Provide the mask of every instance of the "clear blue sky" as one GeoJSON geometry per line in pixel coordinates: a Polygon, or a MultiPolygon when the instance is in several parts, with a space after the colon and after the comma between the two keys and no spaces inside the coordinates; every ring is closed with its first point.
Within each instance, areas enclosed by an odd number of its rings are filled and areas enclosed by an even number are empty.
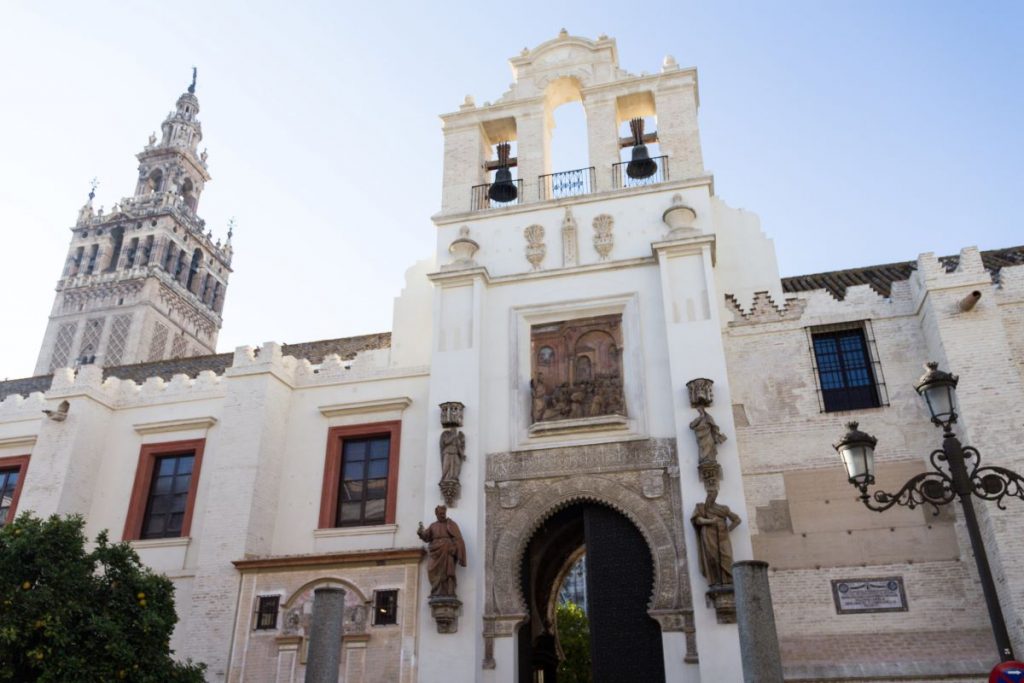
{"type": "MultiPolygon", "coordinates": [[[[0,222],[4,238],[0,266],[4,337],[0,378],[31,374],[76,214],[95,175],[101,180],[96,203],[108,206],[134,190],[137,153],[188,84],[192,64],[199,66],[198,92],[212,178],[199,211],[218,235],[232,216],[237,217],[235,270],[228,293],[220,350],[271,340],[294,342],[390,329],[391,300],[402,288],[404,268],[430,253],[435,233],[429,218],[439,207],[442,140],[437,114],[455,109],[467,93],[480,102],[497,99],[512,80],[506,58],[555,36],[564,25],[573,35],[616,37],[621,65],[631,72],[656,72],[666,53],[699,70],[703,155],[722,199],[760,214],[763,228],[775,241],[783,276],[915,258],[919,252],[955,253],[964,245],[994,248],[1024,243],[1018,208],[1024,165],[1024,3],[858,2],[728,2],[298,3],[219,2],[119,3],[101,2],[4,3],[0,8],[0,135],[0,222]]],[[[557,168],[584,164],[560,143],[557,168]]]]}

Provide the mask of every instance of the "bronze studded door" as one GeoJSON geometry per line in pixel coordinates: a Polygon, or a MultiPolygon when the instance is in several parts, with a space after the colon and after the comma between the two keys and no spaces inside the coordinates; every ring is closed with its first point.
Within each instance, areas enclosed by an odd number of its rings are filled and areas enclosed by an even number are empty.
{"type": "Polygon", "coordinates": [[[653,586],[653,566],[650,552],[642,535],[628,519],[612,509],[598,505],[587,505],[584,510],[584,524],[586,548],[586,577],[593,683],[665,683],[661,628],[646,612],[653,586]]]}

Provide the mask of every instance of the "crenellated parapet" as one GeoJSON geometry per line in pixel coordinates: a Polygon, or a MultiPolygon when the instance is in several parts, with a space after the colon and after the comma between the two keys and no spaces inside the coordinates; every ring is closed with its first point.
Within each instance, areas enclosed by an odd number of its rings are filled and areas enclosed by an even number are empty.
{"type": "Polygon", "coordinates": [[[734,295],[725,293],[725,299],[728,309],[735,315],[734,320],[728,324],[732,325],[755,324],[800,319],[806,306],[806,299],[795,297],[786,298],[781,306],[776,304],[772,296],[766,291],[756,292],[749,308],[745,311],[742,305],[734,295]]]}

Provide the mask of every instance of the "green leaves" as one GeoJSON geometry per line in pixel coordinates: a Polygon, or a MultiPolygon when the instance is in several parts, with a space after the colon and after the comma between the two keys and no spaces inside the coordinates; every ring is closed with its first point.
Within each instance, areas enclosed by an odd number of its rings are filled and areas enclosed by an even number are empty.
{"type": "Polygon", "coordinates": [[[558,679],[560,683],[592,683],[591,667],[589,622],[585,611],[575,603],[568,602],[559,604],[556,609],[556,620],[559,646],[564,657],[558,668],[558,679]]]}
{"type": "Polygon", "coordinates": [[[93,549],[87,552],[83,518],[76,516],[64,518],[53,516],[43,521],[27,512],[0,529],[0,681],[71,683],[121,680],[142,683],[174,682],[201,683],[205,666],[173,661],[168,643],[177,619],[173,603],[173,583],[143,566],[129,543],[111,544],[105,531],[98,535],[93,549]]]}

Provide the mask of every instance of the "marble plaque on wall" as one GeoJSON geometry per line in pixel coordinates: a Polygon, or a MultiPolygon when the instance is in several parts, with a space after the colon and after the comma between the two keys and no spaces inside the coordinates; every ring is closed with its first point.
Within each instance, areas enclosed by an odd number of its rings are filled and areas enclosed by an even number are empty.
{"type": "Polygon", "coordinates": [[[908,611],[908,606],[902,577],[882,577],[884,578],[844,579],[831,581],[833,596],[838,614],[849,614],[903,611],[908,611]]]}

